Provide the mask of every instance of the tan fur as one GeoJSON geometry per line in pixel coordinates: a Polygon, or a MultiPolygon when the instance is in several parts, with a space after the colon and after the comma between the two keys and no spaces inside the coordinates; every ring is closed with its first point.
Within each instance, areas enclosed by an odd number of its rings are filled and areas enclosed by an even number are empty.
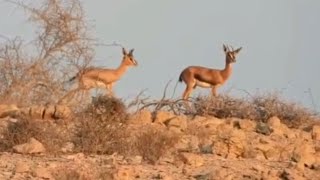
{"type": "Polygon", "coordinates": [[[113,95],[112,88],[116,81],[120,80],[130,66],[137,66],[138,64],[136,60],[134,58],[133,53],[134,49],[131,49],[128,54],[124,48],[122,50],[123,54],[123,58],[121,63],[118,68],[114,69],[100,68],[96,68],[92,67],[85,69],[81,72],[80,72],[74,77],[71,79],[77,79],[79,84],[77,88],[71,91],[64,96],[58,103],[60,103],[64,100],[69,96],[73,95],[76,91],[82,90],[87,91],[93,88],[104,88],[108,90],[110,95],[113,95]]]}
{"type": "Polygon", "coordinates": [[[190,66],[184,69],[181,73],[179,78],[179,82],[184,81],[186,85],[186,88],[183,94],[183,99],[188,99],[193,89],[197,87],[197,86],[205,88],[211,88],[212,94],[217,97],[217,88],[225,83],[231,75],[232,73],[232,63],[236,62],[236,56],[242,48],[241,47],[235,50],[230,50],[227,46],[223,45],[223,48],[226,55],[226,61],[225,68],[221,70],[208,68],[199,66],[190,66]]]}

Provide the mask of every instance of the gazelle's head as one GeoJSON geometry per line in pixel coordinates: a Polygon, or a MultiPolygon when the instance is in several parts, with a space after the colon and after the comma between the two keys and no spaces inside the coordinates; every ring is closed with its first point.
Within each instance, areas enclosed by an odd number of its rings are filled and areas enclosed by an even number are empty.
{"type": "Polygon", "coordinates": [[[232,50],[229,49],[231,48],[227,47],[229,46],[223,45],[223,49],[226,55],[226,59],[227,63],[235,63],[236,61],[236,56],[240,51],[242,48],[242,47],[239,48],[235,50],[231,47],[232,50]]]}
{"type": "Polygon", "coordinates": [[[131,66],[137,66],[138,64],[133,55],[134,48],[133,50],[132,48],[129,52],[128,54],[127,51],[124,49],[126,48],[122,48],[123,55],[123,59],[122,62],[124,65],[131,66]]]}

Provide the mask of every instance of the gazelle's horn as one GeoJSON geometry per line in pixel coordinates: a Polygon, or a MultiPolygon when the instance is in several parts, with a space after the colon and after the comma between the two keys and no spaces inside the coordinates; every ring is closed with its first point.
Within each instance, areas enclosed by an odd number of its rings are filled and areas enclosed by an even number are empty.
{"type": "Polygon", "coordinates": [[[227,51],[230,51],[229,45],[226,45],[227,51]]]}

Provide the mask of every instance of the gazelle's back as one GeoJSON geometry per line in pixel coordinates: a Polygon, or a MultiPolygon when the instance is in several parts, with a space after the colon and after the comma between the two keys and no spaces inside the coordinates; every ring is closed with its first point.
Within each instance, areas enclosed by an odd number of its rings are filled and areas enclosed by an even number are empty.
{"type": "Polygon", "coordinates": [[[185,82],[189,80],[190,78],[195,80],[213,84],[218,84],[222,83],[222,78],[219,70],[200,66],[189,66],[183,70],[180,76],[181,76],[181,79],[185,82]]]}

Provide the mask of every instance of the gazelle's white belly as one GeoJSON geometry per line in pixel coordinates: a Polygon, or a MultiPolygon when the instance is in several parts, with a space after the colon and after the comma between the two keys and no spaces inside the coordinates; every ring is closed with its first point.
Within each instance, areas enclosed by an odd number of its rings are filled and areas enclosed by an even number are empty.
{"type": "Polygon", "coordinates": [[[96,87],[105,88],[106,88],[106,84],[101,81],[96,81],[95,83],[96,87]]]}
{"type": "Polygon", "coordinates": [[[97,80],[95,80],[88,78],[83,78],[82,81],[83,85],[87,88],[106,88],[106,84],[101,81],[97,80]]]}
{"type": "Polygon", "coordinates": [[[196,86],[198,86],[204,88],[210,88],[213,86],[211,84],[201,81],[197,80],[196,82],[196,86]]]}

